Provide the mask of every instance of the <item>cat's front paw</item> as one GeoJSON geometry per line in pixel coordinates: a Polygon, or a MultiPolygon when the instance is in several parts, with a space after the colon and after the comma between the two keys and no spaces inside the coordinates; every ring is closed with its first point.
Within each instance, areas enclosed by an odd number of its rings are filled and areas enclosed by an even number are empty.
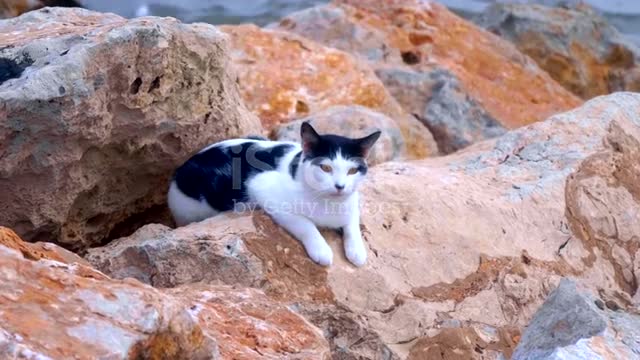
{"type": "Polygon", "coordinates": [[[315,244],[306,248],[307,253],[312,260],[318,264],[324,266],[331,266],[333,259],[333,252],[330,246],[323,241],[322,243],[315,244]]]}
{"type": "Polygon", "coordinates": [[[349,241],[345,243],[345,254],[348,260],[354,265],[358,267],[365,265],[367,258],[367,252],[365,247],[362,241],[349,241]]]}

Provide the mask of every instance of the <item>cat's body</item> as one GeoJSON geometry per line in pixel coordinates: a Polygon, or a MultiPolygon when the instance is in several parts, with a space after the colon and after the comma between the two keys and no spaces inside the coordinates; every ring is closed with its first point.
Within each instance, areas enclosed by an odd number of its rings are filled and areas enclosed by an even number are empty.
{"type": "Polygon", "coordinates": [[[256,138],[226,140],[206,147],[176,170],[168,195],[168,203],[178,226],[200,221],[224,211],[243,211],[262,208],[281,226],[302,242],[309,256],[320,265],[330,265],[333,257],[332,250],[318,231],[317,226],[342,230],[346,257],[354,264],[360,266],[366,262],[366,250],[361,238],[359,222],[359,202],[357,186],[368,170],[364,159],[380,133],[375,133],[363,139],[350,139],[333,135],[319,136],[306,122],[302,127],[302,143],[260,140],[256,138]]]}

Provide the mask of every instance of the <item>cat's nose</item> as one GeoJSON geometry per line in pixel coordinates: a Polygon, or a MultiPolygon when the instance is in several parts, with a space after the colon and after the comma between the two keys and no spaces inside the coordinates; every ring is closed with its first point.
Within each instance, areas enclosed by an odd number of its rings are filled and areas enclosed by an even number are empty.
{"type": "Polygon", "coordinates": [[[339,191],[343,190],[345,186],[344,184],[335,184],[335,188],[339,191]]]}

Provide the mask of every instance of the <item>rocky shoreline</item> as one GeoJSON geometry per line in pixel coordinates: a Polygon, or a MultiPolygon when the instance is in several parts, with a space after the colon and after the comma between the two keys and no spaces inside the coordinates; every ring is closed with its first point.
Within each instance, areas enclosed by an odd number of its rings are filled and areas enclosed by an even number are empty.
{"type": "MultiPolygon", "coordinates": [[[[479,359],[640,359],[640,107],[638,51],[593,11],[524,5],[495,5],[474,25],[436,3],[414,0],[337,0],[292,14],[268,26],[185,24],[171,18],[148,17],[132,19],[75,8],[43,8],[0,22],[0,228],[0,358],[15,359],[479,359]],[[370,258],[366,266],[357,269],[339,255],[330,268],[319,267],[307,257],[301,245],[262,213],[225,214],[177,229],[168,216],[164,194],[173,168],[207,144],[226,138],[260,134],[275,139],[296,139],[300,122],[309,121],[320,130],[358,137],[378,128],[384,131],[372,154],[372,166],[363,185],[361,226],[370,258]]],[[[337,255],[341,244],[337,233],[323,232],[337,255]]]]}

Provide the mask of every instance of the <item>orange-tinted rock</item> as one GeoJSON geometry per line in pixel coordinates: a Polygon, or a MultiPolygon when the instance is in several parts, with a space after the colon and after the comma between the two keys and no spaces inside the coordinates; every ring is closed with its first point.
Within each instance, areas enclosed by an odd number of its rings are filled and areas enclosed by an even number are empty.
{"type": "Polygon", "coordinates": [[[222,286],[213,287],[207,286],[198,286],[194,288],[188,287],[168,291],[186,304],[193,304],[189,310],[198,320],[205,333],[217,340],[221,359],[249,360],[258,357],[262,359],[296,359],[321,360],[330,358],[328,344],[319,330],[283,305],[277,305],[259,290],[247,288],[239,289],[222,286]]]}
{"type": "Polygon", "coordinates": [[[69,264],[72,263],[78,263],[88,265],[88,263],[82,258],[73,253],[53,244],[41,242],[35,243],[29,243],[25,242],[12,230],[8,228],[0,226],[0,245],[19,251],[26,259],[35,260],[46,259],[53,260],[69,264]]]}
{"type": "MultiPolygon", "coordinates": [[[[257,289],[236,289],[226,286],[193,286],[161,291],[132,280],[112,280],[96,270],[81,264],[67,265],[44,258],[29,260],[16,251],[3,245],[5,240],[0,241],[0,359],[34,358],[117,359],[253,359],[257,356],[267,359],[328,359],[329,348],[320,331],[285,306],[274,302],[257,289]]],[[[24,249],[30,247],[18,239],[14,242],[17,248],[24,249]]]]}
{"type": "Polygon", "coordinates": [[[541,5],[523,4],[495,4],[487,9],[477,20],[480,25],[512,42],[524,53],[532,58],[557,81],[569,90],[586,99],[618,91],[640,91],[640,51],[603,18],[587,7],[579,7],[575,9],[546,7],[541,5]]]}
{"type": "Polygon", "coordinates": [[[402,131],[406,145],[406,157],[419,158],[434,154],[437,150],[429,131],[412,116],[406,113],[387,91],[368,65],[345,52],[323,46],[294,34],[273,30],[264,30],[252,25],[224,26],[220,28],[231,37],[232,50],[231,54],[239,74],[239,86],[247,106],[260,117],[265,128],[271,129],[280,124],[302,118],[336,105],[360,105],[379,112],[396,121],[402,131]]]}
{"type": "Polygon", "coordinates": [[[25,259],[18,253],[0,245],[0,358],[13,358],[34,357],[91,359],[100,358],[113,358],[120,359],[157,353],[196,359],[214,359],[217,352],[215,340],[205,335],[197,322],[191,318],[185,306],[150,287],[128,281],[112,281],[100,273],[84,266],[68,265],[44,260],[34,261],[25,259]]]}
{"type": "Polygon", "coordinates": [[[418,340],[412,347],[407,360],[473,360],[500,359],[500,354],[509,359],[515,346],[514,338],[519,338],[519,330],[514,328],[499,329],[496,333],[482,333],[482,331],[474,328],[462,327],[464,328],[446,328],[436,335],[432,337],[425,337],[418,340]]]}
{"type": "Polygon", "coordinates": [[[106,14],[74,8],[58,8],[52,7],[29,12],[18,17],[0,21],[0,114],[0,220],[28,241],[54,241],[76,250],[102,242],[127,230],[132,217],[145,215],[164,208],[169,179],[175,168],[195,152],[211,142],[262,131],[259,121],[243,104],[235,82],[236,77],[229,64],[227,37],[213,26],[205,24],[183,24],[172,18],[141,18],[129,20],[113,14],[106,14]]]}
{"type": "Polygon", "coordinates": [[[517,342],[517,330],[527,324],[547,295],[555,288],[562,277],[571,277],[584,286],[627,302],[638,291],[634,281],[634,257],[638,252],[640,201],[640,172],[637,161],[640,144],[640,94],[620,93],[591,100],[579,109],[512,131],[493,141],[486,141],[449,156],[404,162],[388,162],[371,168],[361,192],[361,226],[369,255],[367,265],[356,269],[343,257],[342,242],[332,230],[323,232],[334,252],[334,264],[328,268],[317,266],[306,255],[302,246],[261,212],[250,215],[224,214],[141,241],[119,240],[103,248],[89,251],[114,260],[100,270],[116,274],[128,267],[144,273],[149,265],[128,260],[121,254],[156,243],[151,251],[163,253],[149,258],[166,259],[176,252],[176,239],[192,245],[181,247],[193,252],[181,262],[175,261],[170,273],[187,273],[192,267],[191,257],[204,264],[208,256],[211,260],[210,274],[201,278],[234,279],[220,259],[226,257],[231,262],[257,257],[261,263],[250,262],[251,275],[268,296],[291,304],[310,321],[329,335],[334,356],[401,359],[420,352],[414,339],[425,349],[439,348],[448,353],[486,345],[487,354],[509,353],[517,342]],[[450,341],[439,331],[455,327],[450,341]]]}
{"type": "Polygon", "coordinates": [[[432,131],[441,149],[452,151],[463,147],[475,141],[500,135],[498,131],[486,131],[486,128],[499,127],[503,129],[512,129],[546,119],[550,115],[575,107],[580,103],[579,99],[559,85],[527,57],[518,52],[514,46],[494,35],[481,29],[449,12],[445,7],[434,2],[411,0],[378,1],[374,0],[337,0],[328,5],[313,8],[289,15],[273,27],[290,31],[325,44],[357,55],[369,61],[390,91],[409,113],[416,114],[432,131]],[[444,85],[453,89],[443,89],[444,85]]]}
{"type": "Polygon", "coordinates": [[[42,2],[38,0],[0,0],[0,19],[14,17],[22,14],[23,13],[43,6],[42,2]]]}

